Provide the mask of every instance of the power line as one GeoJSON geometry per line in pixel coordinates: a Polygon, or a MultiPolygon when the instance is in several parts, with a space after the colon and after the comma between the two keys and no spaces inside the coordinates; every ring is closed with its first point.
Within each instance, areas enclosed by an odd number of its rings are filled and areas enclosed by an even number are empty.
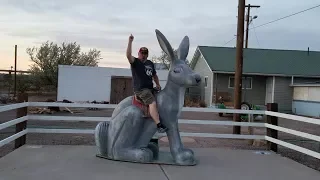
{"type": "Polygon", "coordinates": [[[254,29],[254,33],[257,41],[258,43],[259,48],[260,48],[260,44],[256,33],[255,27],[253,21],[252,24],[254,28],[252,29],[254,29]]]}
{"type": "MultiPolygon", "coordinates": [[[[266,23],[260,25],[252,28],[247,30],[255,29],[269,24],[270,24],[283,19],[299,14],[313,9],[320,7],[320,5],[315,5],[317,6],[314,6],[310,8],[294,13],[283,17],[277,19],[266,23]]],[[[235,37],[230,40],[223,45],[221,46],[224,46],[229,43],[237,37],[236,35],[235,37]]]]}
{"type": "Polygon", "coordinates": [[[298,12],[285,16],[272,21],[266,23],[255,27],[253,28],[258,28],[264,26],[268,24],[270,24],[283,19],[296,15],[310,10],[313,9],[320,7],[320,5],[319,5],[312,7],[298,12]]]}
{"type": "Polygon", "coordinates": [[[230,40],[223,45],[221,46],[224,46],[229,43],[235,39],[236,39],[237,36],[235,34],[235,37],[230,40]]]}

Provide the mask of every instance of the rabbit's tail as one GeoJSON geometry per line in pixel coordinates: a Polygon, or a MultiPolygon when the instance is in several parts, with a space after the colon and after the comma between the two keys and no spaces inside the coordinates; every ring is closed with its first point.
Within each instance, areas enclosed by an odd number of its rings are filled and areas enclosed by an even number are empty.
{"type": "Polygon", "coordinates": [[[95,131],[95,139],[97,150],[99,155],[106,156],[108,156],[108,132],[109,122],[101,122],[96,126],[95,131]]]}

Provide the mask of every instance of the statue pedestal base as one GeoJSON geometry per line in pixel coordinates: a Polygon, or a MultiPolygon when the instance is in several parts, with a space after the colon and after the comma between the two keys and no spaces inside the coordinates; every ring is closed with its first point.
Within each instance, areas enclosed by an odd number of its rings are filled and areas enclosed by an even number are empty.
{"type": "Polygon", "coordinates": [[[195,161],[192,163],[187,165],[183,165],[177,164],[175,163],[170,152],[160,151],[158,155],[158,158],[153,161],[149,162],[137,162],[133,161],[123,160],[112,159],[106,156],[105,156],[98,154],[96,155],[97,157],[106,159],[116,161],[129,162],[134,163],[147,164],[151,164],[168,165],[185,166],[195,166],[197,163],[197,161],[195,161]]]}

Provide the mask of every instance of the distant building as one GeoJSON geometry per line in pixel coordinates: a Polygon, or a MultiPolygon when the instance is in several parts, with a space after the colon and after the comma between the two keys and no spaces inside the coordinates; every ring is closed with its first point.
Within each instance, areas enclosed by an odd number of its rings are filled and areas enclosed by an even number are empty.
{"type": "MultiPolygon", "coordinates": [[[[278,103],[279,110],[285,112],[292,112],[293,94],[293,87],[290,85],[297,83],[314,83],[320,81],[320,52],[312,51],[285,50],[263,49],[257,49],[249,48],[243,50],[243,62],[242,101],[258,105],[264,105],[268,103],[278,103]]],[[[229,100],[228,105],[233,106],[234,80],[236,53],[236,48],[222,47],[198,46],[192,59],[191,66],[194,71],[200,73],[203,77],[203,84],[201,89],[201,93],[208,105],[215,104],[221,95],[225,100],[229,100]]]]}
{"type": "MultiPolygon", "coordinates": [[[[97,67],[81,66],[59,65],[58,78],[58,85],[57,100],[61,101],[65,99],[75,102],[95,101],[100,102],[104,101],[108,102],[112,104],[116,104],[125,98],[133,94],[132,77],[131,70],[127,68],[97,67]]],[[[166,84],[168,75],[168,70],[158,70],[157,73],[159,78],[159,82],[162,88],[164,88],[166,84]]]]}

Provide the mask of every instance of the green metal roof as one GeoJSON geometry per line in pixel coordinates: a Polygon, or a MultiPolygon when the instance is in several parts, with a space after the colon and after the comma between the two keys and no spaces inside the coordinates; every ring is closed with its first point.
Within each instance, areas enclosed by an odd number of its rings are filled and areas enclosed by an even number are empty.
{"type": "MultiPolygon", "coordinates": [[[[243,73],[252,73],[276,75],[276,74],[283,75],[311,76],[320,76],[320,52],[311,51],[285,50],[261,49],[253,49],[249,48],[243,50],[243,73]]],[[[204,57],[210,67],[212,71],[235,72],[236,48],[226,47],[219,47],[199,46],[198,48],[204,57]]]]}

